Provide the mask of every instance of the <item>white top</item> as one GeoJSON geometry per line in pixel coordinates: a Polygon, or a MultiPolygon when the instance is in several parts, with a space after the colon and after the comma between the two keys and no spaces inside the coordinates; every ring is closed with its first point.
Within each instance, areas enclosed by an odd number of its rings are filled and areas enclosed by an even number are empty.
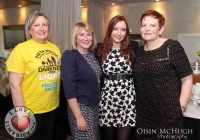
{"type": "Polygon", "coordinates": [[[200,119],[200,105],[193,105],[189,103],[187,107],[187,109],[184,113],[183,116],[197,119],[200,119]]]}
{"type": "Polygon", "coordinates": [[[200,89],[196,87],[200,87],[200,83],[195,83],[197,84],[193,85],[192,92],[190,99],[190,100],[187,106],[187,110],[183,113],[183,116],[197,119],[200,119],[200,104],[199,104],[196,102],[198,105],[194,105],[193,102],[193,100],[196,100],[192,98],[194,97],[193,96],[198,94],[194,94],[194,92],[199,90],[200,89]]]}

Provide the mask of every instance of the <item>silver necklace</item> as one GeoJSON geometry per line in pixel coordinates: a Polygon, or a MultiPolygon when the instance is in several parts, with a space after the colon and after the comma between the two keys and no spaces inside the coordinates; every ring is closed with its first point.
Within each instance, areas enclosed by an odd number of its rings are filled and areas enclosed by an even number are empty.
{"type": "MultiPolygon", "coordinates": [[[[158,40],[154,46],[156,46],[153,48],[156,48],[160,39],[159,37],[158,40]]],[[[146,45],[146,49],[149,51],[151,51],[153,50],[149,49],[147,44],[145,44],[146,45]]]]}
{"type": "MultiPolygon", "coordinates": [[[[144,44],[146,45],[146,49],[151,52],[152,55],[156,57],[155,59],[156,61],[159,60],[158,55],[152,52],[153,51],[149,49],[147,45],[148,44],[144,44]]],[[[160,39],[161,38],[159,38],[155,45],[155,49],[156,48],[160,39]]]]}

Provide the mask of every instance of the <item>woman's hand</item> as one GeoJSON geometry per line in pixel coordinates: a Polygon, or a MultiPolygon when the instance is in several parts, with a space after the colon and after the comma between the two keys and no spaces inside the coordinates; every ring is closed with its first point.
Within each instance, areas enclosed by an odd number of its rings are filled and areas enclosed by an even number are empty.
{"type": "Polygon", "coordinates": [[[82,131],[86,131],[88,128],[87,129],[87,124],[85,119],[82,115],[78,118],[77,119],[77,126],[78,130],[82,131]]]}
{"type": "Polygon", "coordinates": [[[184,113],[187,109],[187,108],[181,105],[182,113],[184,113]]]}
{"type": "Polygon", "coordinates": [[[192,92],[193,81],[193,77],[192,74],[182,78],[181,79],[182,84],[181,88],[180,101],[180,103],[182,111],[183,112],[187,111],[186,110],[187,105],[191,94],[192,92]]]}
{"type": "Polygon", "coordinates": [[[82,114],[81,110],[80,109],[76,98],[71,98],[73,99],[68,99],[68,103],[76,119],[77,127],[79,131],[86,131],[88,129],[86,121],[82,114]]]}

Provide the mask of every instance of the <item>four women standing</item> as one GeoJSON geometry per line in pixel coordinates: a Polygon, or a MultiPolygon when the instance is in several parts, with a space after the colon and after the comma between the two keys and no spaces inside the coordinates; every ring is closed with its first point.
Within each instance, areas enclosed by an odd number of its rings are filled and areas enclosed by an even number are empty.
{"type": "MultiPolygon", "coordinates": [[[[93,50],[96,45],[95,35],[93,29],[87,23],[77,23],[72,30],[71,43],[74,49],[63,54],[61,68],[64,91],[68,102],[68,114],[73,140],[84,139],[99,140],[99,123],[103,130],[107,140],[129,140],[136,124],[136,108],[137,110],[137,128],[145,130],[148,129],[169,129],[171,128],[182,129],[183,125],[182,114],[185,110],[190,96],[192,85],[192,71],[185,53],[180,44],[176,41],[160,37],[164,29],[163,25],[165,21],[164,17],[159,13],[152,10],[147,10],[141,17],[141,26],[140,30],[142,38],[146,41],[146,44],[138,49],[138,43],[134,41],[130,42],[129,28],[126,19],[122,16],[115,16],[110,20],[103,43],[98,45],[96,52],[99,63],[95,57],[93,50]],[[136,99],[134,81],[136,81],[137,93],[137,104],[135,107],[136,99]],[[100,76],[101,78],[101,89],[100,86],[100,76]],[[136,50],[137,56],[135,62],[136,50]]],[[[49,35],[50,25],[48,18],[43,13],[35,12],[27,18],[25,25],[27,41],[18,45],[12,52],[6,63],[9,73],[9,78],[14,106],[25,106],[31,109],[35,114],[38,125],[36,133],[28,139],[37,139],[43,127],[43,139],[51,140],[53,132],[53,127],[56,114],[56,109],[59,103],[59,95],[60,73],[59,69],[52,71],[40,71],[42,67],[59,67],[61,55],[59,49],[53,44],[47,41],[49,35]],[[58,74],[53,79],[43,78],[48,74],[58,74]],[[51,90],[47,89],[47,84],[52,85],[51,90]],[[49,124],[42,126],[43,123],[49,124]],[[30,81],[33,84],[29,85],[30,81]]],[[[137,139],[159,139],[158,134],[150,135],[140,135],[137,131],[137,139]]]]}

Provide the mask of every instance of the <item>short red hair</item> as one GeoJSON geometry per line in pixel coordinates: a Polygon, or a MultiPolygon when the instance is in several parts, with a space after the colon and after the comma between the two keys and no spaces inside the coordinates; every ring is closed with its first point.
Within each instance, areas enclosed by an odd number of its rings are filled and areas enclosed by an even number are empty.
{"type": "Polygon", "coordinates": [[[146,11],[142,14],[140,20],[142,24],[142,20],[146,17],[148,16],[153,17],[157,19],[158,19],[159,25],[160,30],[163,25],[164,27],[165,21],[165,19],[163,15],[158,12],[154,10],[148,10],[146,11]]]}

